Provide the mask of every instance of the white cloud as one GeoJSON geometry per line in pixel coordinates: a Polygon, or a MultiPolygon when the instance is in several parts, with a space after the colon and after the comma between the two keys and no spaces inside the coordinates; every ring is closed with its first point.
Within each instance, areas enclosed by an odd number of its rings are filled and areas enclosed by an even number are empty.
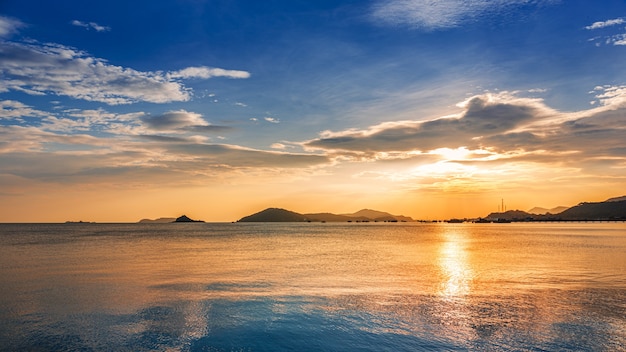
{"type": "Polygon", "coordinates": [[[428,0],[380,0],[374,5],[372,14],[375,20],[394,25],[402,25],[429,30],[435,30],[456,27],[468,21],[473,20],[484,14],[493,13],[497,13],[512,6],[534,4],[550,2],[550,0],[538,0],[534,1],[522,0],[440,0],[436,1],[428,0]]]}
{"type": "Polygon", "coordinates": [[[622,18],[615,18],[617,19],[613,19],[604,21],[595,22],[591,25],[585,27],[585,29],[589,30],[593,30],[607,27],[621,24],[626,23],[626,21],[622,18]]]}
{"type": "Polygon", "coordinates": [[[112,29],[110,27],[106,26],[102,26],[94,22],[88,22],[88,23],[77,20],[74,20],[70,23],[75,26],[83,27],[89,30],[89,29],[93,29],[97,31],[98,32],[104,32],[109,31],[112,29]]]}
{"type": "Polygon", "coordinates": [[[250,77],[250,73],[245,71],[233,70],[227,70],[219,68],[214,68],[202,66],[200,67],[189,67],[182,70],[171,72],[168,75],[169,78],[182,78],[186,79],[193,78],[197,78],[206,79],[214,77],[223,77],[243,79],[250,77]]]}
{"type": "Polygon", "coordinates": [[[0,38],[4,37],[8,37],[10,35],[17,32],[19,28],[26,26],[21,21],[11,18],[3,16],[0,16],[0,38]]]}
{"type": "Polygon", "coordinates": [[[283,150],[287,147],[283,144],[281,143],[274,143],[270,146],[273,149],[275,149],[283,150]]]}
{"type": "Polygon", "coordinates": [[[20,102],[11,100],[0,101],[0,119],[20,119],[24,117],[45,117],[51,115],[48,113],[43,111],[37,110],[20,102]]]}
{"type": "Polygon", "coordinates": [[[193,78],[208,78],[222,76],[240,78],[250,76],[245,72],[193,67],[169,73],[142,71],[109,64],[106,60],[92,57],[86,53],[73,48],[55,44],[44,44],[36,43],[24,44],[8,42],[0,42],[0,74],[4,77],[0,84],[0,93],[12,90],[20,91],[33,95],[57,94],[90,101],[96,101],[114,105],[138,102],[166,103],[176,101],[189,101],[193,92],[176,79],[193,78]]]}
{"type": "MultiPolygon", "coordinates": [[[[617,46],[626,45],[626,33],[620,33],[616,34],[613,34],[595,37],[589,40],[591,42],[595,42],[595,46],[601,46],[603,42],[603,44],[608,45],[612,45],[617,46]]],[[[617,18],[609,20],[596,22],[591,25],[584,27],[585,29],[590,30],[595,30],[614,26],[626,23],[626,20],[622,18],[617,18]]],[[[619,26],[619,30],[623,30],[623,28],[619,26]]]]}
{"type": "Polygon", "coordinates": [[[272,117],[265,117],[264,120],[271,123],[280,123],[280,120],[276,118],[272,117]]]}
{"type": "Polygon", "coordinates": [[[625,34],[621,34],[617,35],[611,37],[609,41],[610,42],[614,45],[618,46],[619,45],[626,45],[626,32],[625,34]]]}

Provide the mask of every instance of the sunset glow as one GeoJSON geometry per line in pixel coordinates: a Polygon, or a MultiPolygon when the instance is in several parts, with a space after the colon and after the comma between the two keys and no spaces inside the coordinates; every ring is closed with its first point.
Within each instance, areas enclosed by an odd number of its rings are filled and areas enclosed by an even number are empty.
{"type": "Polygon", "coordinates": [[[0,8],[0,222],[62,222],[68,220],[126,222],[183,215],[208,221],[231,221],[268,207],[280,207],[303,213],[325,212],[346,213],[369,207],[421,219],[480,217],[497,210],[502,198],[510,209],[565,206],[623,195],[626,184],[626,26],[626,4],[622,1],[567,3],[563,1],[442,2],[389,0],[316,2],[273,1],[267,6],[248,1],[219,2],[205,1],[162,2],[158,1],[54,2],[8,0],[0,8]]]}

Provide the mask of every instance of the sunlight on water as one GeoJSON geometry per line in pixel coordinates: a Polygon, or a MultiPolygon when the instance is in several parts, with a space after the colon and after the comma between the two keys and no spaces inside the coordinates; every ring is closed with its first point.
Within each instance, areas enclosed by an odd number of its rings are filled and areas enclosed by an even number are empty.
{"type": "Polygon", "coordinates": [[[623,350],[626,343],[626,228],[623,224],[220,224],[112,225],[102,224],[62,225],[0,225],[0,350],[225,351],[329,350],[333,351],[494,350],[623,350]]]}
{"type": "Polygon", "coordinates": [[[444,233],[444,242],[441,247],[439,261],[444,278],[442,285],[441,293],[444,297],[451,298],[457,298],[465,296],[470,293],[473,274],[468,262],[468,254],[465,247],[465,238],[460,234],[458,228],[444,233]]]}

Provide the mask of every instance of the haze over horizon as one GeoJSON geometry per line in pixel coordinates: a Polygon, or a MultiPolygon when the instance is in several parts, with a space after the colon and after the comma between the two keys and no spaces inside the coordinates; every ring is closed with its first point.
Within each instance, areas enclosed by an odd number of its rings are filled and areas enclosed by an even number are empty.
{"type": "Polygon", "coordinates": [[[626,182],[626,2],[613,0],[603,2],[544,0],[462,1],[458,0],[272,1],[267,2],[207,0],[153,1],[60,1],[7,0],[0,3],[0,222],[59,222],[70,220],[125,222],[183,214],[207,221],[232,221],[272,206],[302,213],[351,213],[365,207],[421,219],[477,217],[496,211],[503,197],[508,209],[550,208],[623,196],[626,182]]]}

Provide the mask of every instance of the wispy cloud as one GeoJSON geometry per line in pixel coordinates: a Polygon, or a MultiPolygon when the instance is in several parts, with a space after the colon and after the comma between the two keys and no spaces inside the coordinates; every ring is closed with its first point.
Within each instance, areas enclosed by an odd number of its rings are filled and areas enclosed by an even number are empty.
{"type": "MultiPolygon", "coordinates": [[[[595,43],[596,46],[607,45],[612,45],[617,46],[626,45],[626,33],[623,32],[625,28],[618,27],[621,32],[616,34],[613,30],[613,34],[609,34],[592,38],[590,41],[595,43]]],[[[599,21],[583,28],[590,30],[595,30],[602,29],[619,25],[626,23],[626,20],[623,18],[617,18],[604,21],[599,21]]]]}
{"type": "Polygon", "coordinates": [[[375,20],[392,25],[399,25],[428,30],[435,30],[455,27],[476,19],[485,14],[494,14],[515,6],[554,2],[549,0],[537,0],[533,1],[523,0],[441,0],[437,1],[425,0],[380,0],[373,6],[372,15],[375,20]]]}
{"type": "Polygon", "coordinates": [[[215,68],[200,66],[202,67],[190,67],[179,71],[171,72],[168,75],[169,78],[184,78],[182,79],[197,78],[206,79],[214,77],[221,77],[236,78],[241,79],[250,77],[250,73],[245,71],[235,70],[227,70],[219,68],[215,68]]]}
{"type": "Polygon", "coordinates": [[[21,120],[25,117],[45,117],[51,115],[47,112],[37,110],[18,101],[9,100],[0,101],[0,119],[17,119],[21,120]]]}
{"type": "Polygon", "coordinates": [[[273,149],[283,150],[286,149],[286,145],[285,145],[281,143],[274,143],[269,146],[273,149]]]}
{"type": "Polygon", "coordinates": [[[17,32],[20,28],[25,27],[25,24],[20,21],[16,19],[4,16],[0,16],[0,38],[9,36],[12,34],[17,32]]]}
{"type": "Polygon", "coordinates": [[[34,95],[46,95],[51,93],[89,101],[103,102],[111,105],[126,104],[142,101],[156,103],[164,103],[176,101],[189,101],[193,92],[182,84],[179,79],[192,78],[230,77],[243,78],[250,76],[245,71],[199,68],[194,67],[168,73],[160,72],[138,71],[133,69],[109,64],[106,60],[93,57],[82,51],[62,45],[33,43],[27,44],[8,42],[0,42],[0,72],[5,77],[0,83],[0,93],[11,90],[20,91],[34,95]]]}
{"type": "Polygon", "coordinates": [[[210,133],[226,131],[232,128],[225,126],[213,125],[207,122],[200,114],[183,110],[167,112],[161,115],[145,115],[140,118],[148,129],[162,132],[177,133],[184,133],[188,132],[201,133],[210,133]]]}
{"type": "Polygon", "coordinates": [[[110,27],[106,26],[102,26],[94,22],[83,22],[78,20],[74,20],[70,23],[75,26],[86,28],[87,30],[92,29],[96,30],[98,32],[104,32],[109,31],[112,29],[110,27]]]}
{"type": "Polygon", "coordinates": [[[585,27],[585,29],[589,30],[593,30],[608,27],[626,23],[626,21],[622,18],[618,18],[614,19],[610,19],[610,20],[594,22],[594,23],[590,25],[585,27]]]}
{"type": "Polygon", "coordinates": [[[142,120],[149,128],[157,130],[165,130],[170,131],[192,126],[205,126],[209,124],[204,120],[200,114],[185,111],[184,109],[179,111],[171,111],[161,115],[153,116],[146,116],[142,117],[142,120]]]}

